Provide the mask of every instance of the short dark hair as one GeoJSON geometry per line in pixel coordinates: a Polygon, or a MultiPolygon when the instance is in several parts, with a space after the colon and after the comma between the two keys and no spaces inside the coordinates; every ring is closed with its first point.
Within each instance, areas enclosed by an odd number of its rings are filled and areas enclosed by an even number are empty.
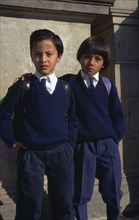
{"type": "Polygon", "coordinates": [[[48,39],[52,41],[56,48],[58,53],[58,56],[62,56],[64,49],[63,43],[60,37],[51,31],[47,29],[38,29],[40,30],[35,30],[30,36],[30,51],[32,50],[33,44],[38,42],[39,41],[44,40],[48,40],[48,39]]]}
{"type": "Polygon", "coordinates": [[[103,57],[104,61],[104,68],[102,69],[106,69],[109,65],[110,61],[110,49],[105,40],[105,39],[99,36],[93,36],[89,37],[82,42],[77,52],[77,59],[80,63],[81,56],[84,54],[90,54],[88,55],[95,54],[93,55],[97,54],[103,57]]]}

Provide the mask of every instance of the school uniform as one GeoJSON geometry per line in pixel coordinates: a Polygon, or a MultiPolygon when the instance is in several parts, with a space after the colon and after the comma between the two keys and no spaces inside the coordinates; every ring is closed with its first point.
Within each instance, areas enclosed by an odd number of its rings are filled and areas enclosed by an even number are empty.
{"type": "Polygon", "coordinates": [[[123,136],[124,127],[123,114],[116,88],[111,80],[111,90],[109,96],[106,86],[98,72],[95,76],[95,85],[89,85],[90,80],[86,74],[81,71],[77,75],[68,75],[64,77],[68,81],[72,88],[74,93],[76,106],[77,115],[79,119],[79,124],[77,141],[77,145],[75,149],[75,185],[74,206],[77,220],[88,220],[87,211],[87,204],[91,199],[93,192],[95,177],[99,179],[99,190],[106,205],[107,215],[107,220],[119,220],[120,206],[120,201],[122,194],[120,189],[121,183],[121,165],[118,144],[123,136]]]}
{"type": "Polygon", "coordinates": [[[48,178],[48,194],[52,211],[52,220],[74,220],[74,214],[72,202],[73,192],[73,153],[76,141],[77,127],[77,119],[75,111],[74,100],[71,92],[71,102],[69,119],[68,124],[65,119],[67,102],[67,97],[61,82],[53,73],[48,79],[47,76],[43,86],[41,82],[41,78],[46,78],[36,71],[32,77],[30,88],[26,97],[25,108],[22,122],[19,128],[18,136],[14,133],[10,119],[14,110],[18,107],[20,100],[21,90],[23,82],[19,80],[13,85],[9,89],[0,109],[0,124],[1,136],[4,142],[10,147],[16,142],[19,141],[28,149],[21,149],[18,156],[17,183],[17,189],[18,193],[15,220],[39,220],[41,215],[41,205],[43,190],[43,180],[45,173],[48,178]]]}

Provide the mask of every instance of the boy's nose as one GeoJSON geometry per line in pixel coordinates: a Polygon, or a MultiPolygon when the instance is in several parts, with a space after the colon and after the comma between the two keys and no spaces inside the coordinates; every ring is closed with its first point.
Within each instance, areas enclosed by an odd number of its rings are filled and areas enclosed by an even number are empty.
{"type": "Polygon", "coordinates": [[[90,59],[90,63],[93,64],[94,64],[94,59],[93,55],[90,59]]]}
{"type": "Polygon", "coordinates": [[[46,62],[47,60],[47,59],[46,55],[42,55],[41,60],[42,62],[46,62]]]}

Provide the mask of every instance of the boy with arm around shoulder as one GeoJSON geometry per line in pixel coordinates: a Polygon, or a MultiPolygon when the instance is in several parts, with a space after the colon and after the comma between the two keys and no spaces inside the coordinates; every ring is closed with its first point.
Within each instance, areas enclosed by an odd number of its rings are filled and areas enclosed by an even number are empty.
{"type": "MultiPolygon", "coordinates": [[[[104,81],[100,74],[101,69],[105,69],[109,66],[110,60],[110,50],[104,39],[98,36],[91,36],[83,41],[80,46],[77,53],[77,59],[81,65],[81,69],[77,75],[67,74],[61,77],[69,83],[72,89],[74,94],[77,114],[79,121],[77,139],[77,144],[75,150],[75,178],[74,203],[75,213],[77,220],[88,220],[87,204],[91,199],[93,192],[95,178],[98,178],[99,182],[99,190],[106,205],[107,219],[110,220],[119,220],[120,210],[120,202],[122,194],[120,189],[121,185],[121,162],[118,147],[118,142],[122,139],[124,131],[124,121],[122,107],[117,92],[117,90],[113,82],[109,79],[104,81]]],[[[28,76],[31,74],[26,74],[23,78],[28,76]]]]}
{"type": "Polygon", "coordinates": [[[30,47],[31,57],[36,69],[35,73],[32,75],[30,88],[26,97],[25,108],[21,124],[20,125],[18,135],[14,132],[11,119],[14,112],[18,107],[20,102],[20,97],[22,90],[23,81],[19,80],[9,88],[8,92],[2,103],[0,110],[0,132],[2,140],[10,147],[18,157],[17,178],[17,189],[18,193],[16,209],[16,215],[15,220],[39,220],[41,215],[41,205],[43,190],[43,178],[46,173],[48,180],[48,194],[52,211],[52,220],[74,220],[74,214],[72,201],[73,197],[73,150],[76,142],[77,122],[73,96],[71,92],[71,101],[69,118],[68,123],[65,119],[67,108],[67,98],[62,84],[55,74],[55,67],[62,57],[63,51],[63,44],[60,38],[55,34],[49,30],[45,29],[41,29],[33,32],[30,37],[30,47]],[[45,79],[43,85],[42,83],[43,79],[45,79]]]}
{"type": "Polygon", "coordinates": [[[119,141],[122,139],[124,130],[124,123],[122,107],[117,92],[117,90],[113,82],[107,78],[107,83],[104,83],[104,81],[100,74],[101,69],[105,69],[109,66],[110,60],[110,50],[104,39],[98,36],[91,36],[83,41],[80,46],[77,53],[77,59],[81,65],[81,69],[77,75],[68,74],[63,77],[70,84],[74,94],[77,114],[79,121],[77,140],[77,144],[75,150],[75,183],[74,204],[75,212],[77,220],[88,220],[87,208],[87,204],[91,199],[93,192],[95,178],[98,178],[99,182],[99,190],[106,205],[107,219],[110,220],[119,220],[120,210],[120,202],[122,194],[120,189],[121,185],[121,164],[118,146],[119,141]]]}

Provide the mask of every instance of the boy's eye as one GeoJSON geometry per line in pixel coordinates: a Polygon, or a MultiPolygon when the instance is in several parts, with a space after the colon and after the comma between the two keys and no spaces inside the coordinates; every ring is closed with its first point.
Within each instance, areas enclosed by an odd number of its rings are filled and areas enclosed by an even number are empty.
{"type": "MultiPolygon", "coordinates": [[[[36,57],[40,57],[44,55],[40,52],[36,52],[35,55],[36,57]]],[[[48,57],[52,56],[52,53],[47,52],[44,54],[48,57]]]]}
{"type": "Polygon", "coordinates": [[[42,53],[38,51],[38,52],[35,53],[35,57],[40,58],[42,57],[42,53]]]}
{"type": "Polygon", "coordinates": [[[94,58],[95,59],[98,61],[103,61],[103,58],[101,56],[95,55],[94,58]]]}
{"type": "Polygon", "coordinates": [[[34,54],[36,55],[34,56],[38,56],[42,55],[38,52],[34,54]]]}
{"type": "Polygon", "coordinates": [[[84,58],[91,58],[91,55],[87,54],[86,55],[85,53],[84,58]]]}
{"type": "Polygon", "coordinates": [[[49,53],[48,51],[47,55],[48,57],[52,56],[52,53],[49,53]]]}

